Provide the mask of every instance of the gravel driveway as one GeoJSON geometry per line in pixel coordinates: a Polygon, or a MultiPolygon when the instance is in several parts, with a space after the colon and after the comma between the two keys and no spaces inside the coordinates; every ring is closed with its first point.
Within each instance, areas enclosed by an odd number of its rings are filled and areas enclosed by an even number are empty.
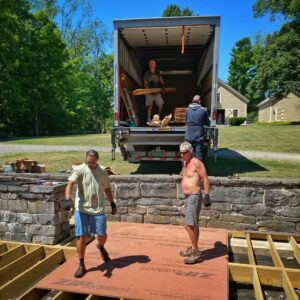
{"type": "MultiPolygon", "coordinates": [[[[111,147],[102,147],[80,146],[60,146],[38,145],[29,145],[1,144],[0,142],[0,154],[9,153],[21,153],[44,152],[56,152],[79,151],[87,151],[92,148],[100,152],[111,152],[111,147]]],[[[245,150],[231,150],[224,148],[218,150],[218,157],[237,158],[241,157],[245,157],[249,159],[256,159],[279,160],[286,160],[291,161],[300,162],[300,153],[288,153],[272,152],[268,152],[245,150]]],[[[214,155],[212,150],[209,151],[209,157],[214,155]]],[[[116,150],[119,151],[119,149],[116,150]]]]}

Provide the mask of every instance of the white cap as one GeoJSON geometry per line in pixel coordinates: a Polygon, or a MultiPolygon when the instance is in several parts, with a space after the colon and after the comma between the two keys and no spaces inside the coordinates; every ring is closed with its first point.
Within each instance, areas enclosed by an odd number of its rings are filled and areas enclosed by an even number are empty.
{"type": "Polygon", "coordinates": [[[180,152],[192,152],[193,150],[193,149],[192,145],[188,142],[183,142],[180,146],[180,152]]]}
{"type": "Polygon", "coordinates": [[[200,95],[196,95],[194,96],[192,101],[195,102],[200,102],[201,100],[201,99],[200,95]]]}

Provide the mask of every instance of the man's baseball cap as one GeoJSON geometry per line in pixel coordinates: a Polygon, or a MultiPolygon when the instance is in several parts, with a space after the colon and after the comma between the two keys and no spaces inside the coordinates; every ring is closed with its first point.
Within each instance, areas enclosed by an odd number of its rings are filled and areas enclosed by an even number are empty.
{"type": "Polygon", "coordinates": [[[200,95],[195,95],[193,98],[192,102],[200,102],[201,100],[201,99],[200,95]]]}
{"type": "Polygon", "coordinates": [[[192,152],[193,150],[193,149],[192,145],[188,142],[183,142],[180,146],[180,152],[192,152]]]}

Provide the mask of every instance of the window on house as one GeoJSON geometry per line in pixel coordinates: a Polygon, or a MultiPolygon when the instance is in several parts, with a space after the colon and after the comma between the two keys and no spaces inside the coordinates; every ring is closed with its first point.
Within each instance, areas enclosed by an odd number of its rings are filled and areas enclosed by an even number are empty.
{"type": "Polygon", "coordinates": [[[239,110],[235,109],[233,111],[233,117],[238,117],[239,115],[238,111],[239,110]]]}
{"type": "Polygon", "coordinates": [[[220,93],[217,93],[217,103],[220,103],[221,101],[221,97],[220,93]]]}

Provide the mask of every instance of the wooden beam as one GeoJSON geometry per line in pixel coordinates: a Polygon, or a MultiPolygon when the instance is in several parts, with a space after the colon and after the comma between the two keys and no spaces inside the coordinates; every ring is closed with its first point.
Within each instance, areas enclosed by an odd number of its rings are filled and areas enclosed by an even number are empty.
{"type": "Polygon", "coordinates": [[[25,249],[23,245],[19,245],[0,255],[0,269],[12,262],[16,260],[22,256],[26,254],[26,253],[25,249]]]}
{"type": "Polygon", "coordinates": [[[269,243],[270,248],[270,252],[273,262],[276,268],[277,267],[284,268],[284,266],[277,251],[275,246],[271,235],[269,233],[267,236],[267,239],[269,243]]]}
{"type": "Polygon", "coordinates": [[[291,235],[290,240],[289,242],[293,250],[294,256],[300,266],[300,249],[294,237],[292,236],[291,235]]]}
{"type": "Polygon", "coordinates": [[[249,262],[251,265],[255,265],[255,261],[252,245],[250,237],[250,234],[246,234],[247,246],[247,250],[249,262]]]}
{"type": "Polygon", "coordinates": [[[30,268],[16,277],[0,288],[0,293],[3,299],[8,299],[17,295],[30,286],[37,280],[41,279],[43,277],[56,267],[56,266],[65,261],[63,250],[59,249],[58,250],[30,268]]]}
{"type": "MultiPolygon", "coordinates": [[[[253,280],[252,279],[252,271],[255,267],[256,269],[260,280],[260,284],[279,287],[282,287],[282,275],[283,269],[281,268],[266,266],[258,266],[254,267],[246,264],[232,263],[228,263],[229,269],[229,279],[232,281],[244,283],[252,284],[253,280]]],[[[286,268],[285,270],[294,288],[300,288],[300,270],[296,269],[286,268]]]]}
{"type": "Polygon", "coordinates": [[[259,276],[257,272],[256,268],[253,268],[253,275],[252,273],[253,279],[252,277],[253,283],[255,294],[255,296],[256,300],[264,300],[263,292],[262,292],[259,276]]]}
{"type": "Polygon", "coordinates": [[[51,300],[70,300],[83,299],[82,294],[73,293],[71,292],[60,291],[58,292],[52,297],[51,296],[51,300]]]}
{"type": "Polygon", "coordinates": [[[6,243],[2,243],[1,245],[0,243],[0,254],[5,253],[7,250],[8,252],[8,249],[6,243]]]}
{"type": "Polygon", "coordinates": [[[290,269],[286,268],[285,270],[294,288],[296,288],[300,289],[300,270],[298,269],[290,269]]]}
{"type": "Polygon", "coordinates": [[[45,253],[44,249],[41,245],[40,247],[33,251],[25,255],[11,263],[0,269],[0,286],[4,285],[7,282],[11,280],[15,277],[29,268],[44,258],[45,258],[45,253]]]}
{"type": "Polygon", "coordinates": [[[287,296],[287,299],[292,300],[297,300],[299,299],[294,289],[290,280],[285,271],[283,271],[282,278],[282,285],[285,292],[287,296]]]}
{"type": "Polygon", "coordinates": [[[32,288],[24,293],[25,294],[19,295],[21,296],[16,299],[18,300],[39,300],[43,298],[43,297],[49,293],[49,290],[45,289],[43,289],[32,287],[34,288],[32,288]]]}
{"type": "Polygon", "coordinates": [[[229,271],[229,277],[230,281],[233,281],[243,283],[247,283],[252,284],[252,280],[253,266],[245,265],[247,264],[232,263],[228,263],[229,271]]]}

